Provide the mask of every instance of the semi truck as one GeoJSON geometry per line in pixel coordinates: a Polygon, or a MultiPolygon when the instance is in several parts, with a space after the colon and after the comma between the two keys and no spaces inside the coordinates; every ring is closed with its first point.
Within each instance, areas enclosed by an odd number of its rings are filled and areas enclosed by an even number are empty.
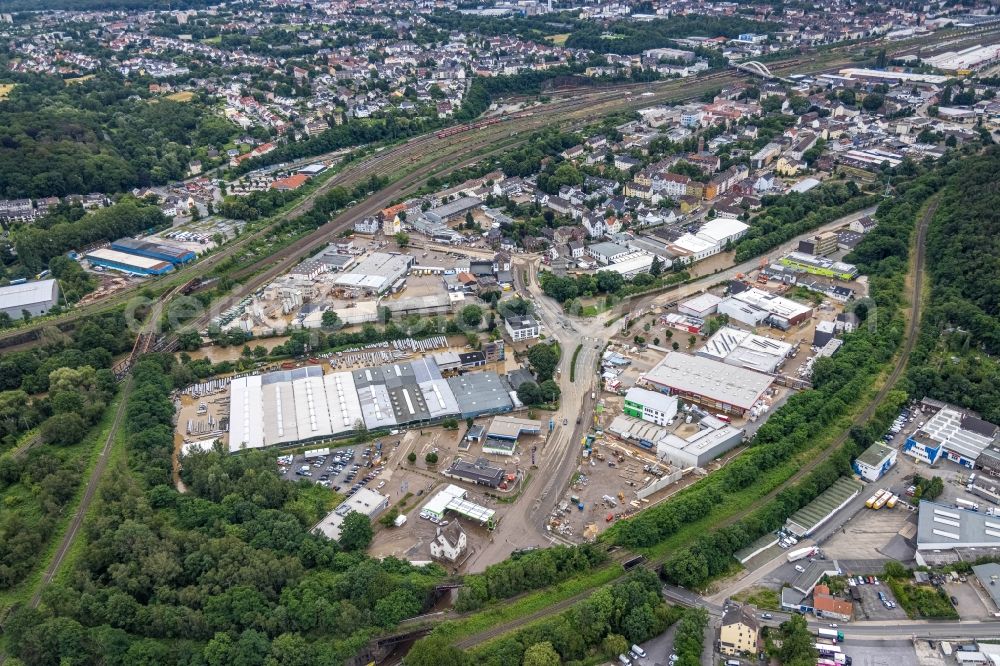
{"type": "Polygon", "coordinates": [[[888,502],[892,495],[889,491],[883,491],[882,495],[877,499],[872,508],[875,510],[881,509],[888,502]]]}
{"type": "Polygon", "coordinates": [[[816,631],[817,636],[830,639],[836,642],[843,642],[844,638],[843,632],[836,629],[818,628],[816,631]]]}
{"type": "Polygon", "coordinates": [[[815,555],[818,551],[817,547],[813,546],[790,551],[786,555],[788,562],[794,562],[815,555]]]}
{"type": "Polygon", "coordinates": [[[967,509],[973,511],[978,511],[979,507],[978,503],[972,502],[968,500],[962,498],[958,498],[955,500],[957,507],[967,509]]]}

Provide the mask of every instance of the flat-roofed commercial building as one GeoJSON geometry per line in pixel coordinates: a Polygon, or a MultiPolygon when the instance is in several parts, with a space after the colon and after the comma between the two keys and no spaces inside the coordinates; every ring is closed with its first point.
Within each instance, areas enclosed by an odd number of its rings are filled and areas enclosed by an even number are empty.
{"type": "Polygon", "coordinates": [[[663,426],[675,418],[678,408],[678,402],[676,397],[667,395],[661,392],[649,390],[637,387],[633,387],[628,390],[624,398],[623,413],[626,415],[663,426]]]}
{"type": "Polygon", "coordinates": [[[804,322],[812,316],[813,309],[803,304],[756,288],[751,288],[732,295],[720,303],[718,307],[719,314],[726,314],[738,321],[754,326],[767,322],[776,327],[786,329],[804,322]]]}
{"type": "Polygon", "coordinates": [[[792,344],[753,334],[744,330],[726,326],[716,332],[696,354],[702,357],[720,361],[729,365],[745,368],[764,373],[776,373],[792,352],[792,344]]]}
{"type": "Polygon", "coordinates": [[[733,366],[711,359],[675,352],[668,352],[661,361],[643,376],[644,381],[660,390],[725,413],[746,414],[758,402],[774,382],[771,376],[751,370],[733,366]]]}
{"type": "Polygon", "coordinates": [[[369,488],[360,488],[354,495],[348,498],[316,525],[313,530],[331,539],[336,540],[340,538],[342,525],[347,516],[353,513],[359,513],[366,516],[369,520],[373,520],[387,508],[389,503],[388,498],[369,488]]]}
{"type": "Polygon", "coordinates": [[[443,378],[435,361],[429,357],[408,362],[324,375],[320,367],[312,366],[234,379],[231,383],[229,438],[230,451],[338,437],[351,433],[360,425],[370,429],[415,425],[473,413],[477,405],[487,413],[497,413],[512,409],[512,401],[496,373],[478,373],[463,376],[459,385],[474,388],[477,395],[466,396],[461,407],[448,381],[443,378]]]}
{"type": "Polygon", "coordinates": [[[59,292],[58,282],[53,279],[47,279],[0,287],[0,312],[6,313],[13,320],[21,319],[25,311],[32,317],[44,315],[58,302],[59,292]]]}
{"type": "Polygon", "coordinates": [[[509,440],[517,440],[522,434],[537,435],[541,433],[542,426],[542,422],[538,420],[520,418],[509,416],[497,416],[493,420],[486,432],[487,437],[509,440]]]}
{"type": "MultiPolygon", "coordinates": [[[[820,253],[812,254],[794,251],[778,260],[780,264],[801,272],[847,281],[854,280],[859,274],[857,267],[852,264],[831,260],[823,256],[816,256],[820,253]]],[[[834,235],[834,247],[837,239],[834,235]]],[[[830,251],[836,251],[835,247],[830,251]]]]}
{"type": "Polygon", "coordinates": [[[127,253],[168,262],[175,265],[187,263],[195,259],[196,255],[193,251],[180,247],[161,243],[157,243],[130,238],[122,238],[110,244],[111,249],[127,253]]]}
{"type": "Polygon", "coordinates": [[[855,459],[852,467],[865,481],[874,482],[878,480],[896,463],[897,449],[876,442],[855,459]]]}
{"type": "Polygon", "coordinates": [[[656,443],[657,457],[671,465],[680,468],[704,467],[711,461],[727,452],[742,442],[744,431],[726,424],[710,416],[711,426],[703,423],[697,432],[685,439],[674,434],[669,434],[656,443]]]}
{"type": "MultiPolygon", "coordinates": [[[[998,435],[998,426],[977,417],[966,410],[943,403],[938,403],[938,411],[920,428],[908,437],[903,447],[904,453],[928,464],[933,464],[943,456],[952,461],[971,469],[975,467],[980,456],[987,448],[997,443],[998,435]]],[[[924,406],[930,405],[929,401],[924,400],[924,406]]]]}
{"type": "Polygon", "coordinates": [[[127,253],[107,248],[99,248],[86,254],[85,259],[93,266],[98,266],[136,275],[160,275],[173,271],[174,265],[170,262],[127,253]]]}
{"type": "Polygon", "coordinates": [[[919,504],[917,532],[917,547],[916,560],[919,565],[925,564],[923,557],[929,555],[928,551],[940,551],[974,549],[980,551],[968,553],[974,558],[995,554],[1000,547],[1000,518],[939,503],[922,500],[919,504]]]}
{"type": "Polygon", "coordinates": [[[446,380],[457,403],[460,418],[464,419],[509,412],[513,409],[514,405],[511,393],[498,376],[491,372],[477,372],[450,377],[446,380]]]}
{"type": "Polygon", "coordinates": [[[408,254],[373,252],[354,267],[340,274],[335,281],[336,286],[368,291],[378,294],[385,293],[407,275],[410,267],[414,262],[414,257],[408,254]]]}
{"type": "Polygon", "coordinates": [[[493,488],[497,488],[503,480],[505,472],[504,468],[493,465],[485,458],[481,458],[471,463],[456,458],[452,463],[443,473],[446,476],[478,485],[483,485],[493,488]]]}

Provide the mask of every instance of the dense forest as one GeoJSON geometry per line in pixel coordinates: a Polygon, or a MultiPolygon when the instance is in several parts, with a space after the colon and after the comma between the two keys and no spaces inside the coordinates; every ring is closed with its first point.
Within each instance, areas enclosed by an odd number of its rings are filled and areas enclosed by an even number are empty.
{"type": "Polygon", "coordinates": [[[94,446],[86,440],[98,436],[101,422],[108,419],[106,408],[116,391],[116,383],[110,369],[114,357],[131,347],[131,339],[123,315],[116,313],[92,317],[70,337],[48,331],[42,344],[30,350],[7,352],[0,356],[0,453],[0,502],[4,508],[0,515],[0,590],[6,590],[23,583],[33,568],[38,566],[38,558],[85,476],[86,461],[94,446]],[[9,452],[20,443],[26,448],[19,456],[9,452]]]}
{"type": "Polygon", "coordinates": [[[14,90],[0,107],[0,197],[43,197],[96,192],[119,193],[135,187],[165,184],[185,177],[191,159],[205,156],[198,151],[209,147],[222,148],[238,133],[235,125],[208,110],[199,99],[184,103],[163,98],[148,99],[144,88],[131,86],[112,73],[103,72],[88,80],[70,84],[57,77],[33,75],[13,75],[14,90]]]}
{"type": "Polygon", "coordinates": [[[916,397],[929,396],[974,409],[991,422],[1000,422],[1000,320],[1000,195],[996,185],[1000,176],[1000,149],[994,147],[969,161],[969,167],[951,178],[944,189],[928,234],[926,260],[931,283],[931,298],[923,317],[920,339],[908,374],[916,397]]]}

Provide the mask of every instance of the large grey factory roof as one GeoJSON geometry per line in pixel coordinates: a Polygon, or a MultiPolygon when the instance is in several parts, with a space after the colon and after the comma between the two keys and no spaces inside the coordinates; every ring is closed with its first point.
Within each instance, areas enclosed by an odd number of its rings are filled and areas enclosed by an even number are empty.
{"type": "Polygon", "coordinates": [[[482,202],[478,197],[462,197],[453,201],[429,210],[428,213],[430,213],[440,220],[445,221],[456,215],[465,213],[466,211],[479,206],[482,202]]]}
{"type": "Polygon", "coordinates": [[[376,291],[384,291],[394,282],[406,274],[414,259],[413,255],[392,253],[373,252],[350,270],[342,273],[334,282],[339,286],[369,289],[376,291]]]}
{"type": "Polygon", "coordinates": [[[980,548],[1000,546],[1000,518],[928,501],[921,501],[919,507],[917,538],[917,550],[925,550],[979,547],[980,548]]]}
{"type": "Polygon", "coordinates": [[[360,419],[368,429],[389,427],[472,413],[487,413],[510,410],[512,404],[505,387],[495,373],[476,373],[452,378],[465,394],[460,404],[450,382],[443,378],[437,365],[431,357],[413,361],[346,372],[323,373],[319,365],[233,379],[231,385],[230,426],[230,451],[333,437],[351,432],[360,419]]]}
{"type": "Polygon", "coordinates": [[[455,397],[460,410],[462,414],[479,413],[484,414],[494,412],[508,411],[513,407],[513,403],[504,384],[496,373],[478,372],[448,378],[447,383],[455,397]]]}
{"type": "Polygon", "coordinates": [[[765,374],[742,368],[728,365],[719,361],[677,352],[668,352],[660,362],[644,375],[647,381],[681,391],[713,399],[717,401],[745,409],[750,409],[759,398],[772,384],[773,378],[765,374]]]}
{"type": "Polygon", "coordinates": [[[56,294],[56,279],[48,279],[0,287],[0,309],[24,308],[39,303],[43,303],[54,299],[56,294]]]}

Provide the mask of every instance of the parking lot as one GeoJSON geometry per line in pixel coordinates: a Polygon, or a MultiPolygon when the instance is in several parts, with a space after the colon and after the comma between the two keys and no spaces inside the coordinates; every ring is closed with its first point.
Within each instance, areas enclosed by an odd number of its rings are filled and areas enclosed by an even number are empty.
{"type": "Polygon", "coordinates": [[[377,442],[367,446],[362,445],[335,449],[318,449],[329,453],[307,457],[303,454],[277,456],[277,460],[280,476],[291,481],[302,479],[310,480],[349,497],[362,487],[368,487],[384,494],[385,480],[379,478],[384,469],[379,464],[386,446],[381,442],[377,442]]]}
{"type": "Polygon", "coordinates": [[[928,663],[918,658],[915,648],[909,641],[882,641],[866,640],[860,645],[848,640],[842,647],[844,654],[852,658],[852,666],[916,666],[928,663]]]}
{"type": "Polygon", "coordinates": [[[895,602],[891,590],[879,580],[879,584],[870,584],[858,585],[854,588],[860,593],[861,600],[857,606],[859,619],[876,620],[907,620],[906,612],[895,602]],[[883,593],[887,600],[895,604],[895,608],[887,608],[878,594],[883,593]]]}
{"type": "Polygon", "coordinates": [[[853,519],[846,524],[841,531],[836,532],[823,544],[823,548],[828,557],[836,559],[850,558],[857,559],[883,559],[889,557],[904,559],[905,552],[898,551],[895,547],[903,539],[899,532],[914,521],[914,514],[898,507],[894,509],[884,508],[878,511],[864,509],[853,519]]]}
{"type": "Polygon", "coordinates": [[[981,619],[992,618],[992,613],[988,610],[975,586],[975,576],[964,582],[950,582],[944,584],[943,589],[947,595],[958,602],[954,604],[957,611],[962,619],[981,619]]]}

